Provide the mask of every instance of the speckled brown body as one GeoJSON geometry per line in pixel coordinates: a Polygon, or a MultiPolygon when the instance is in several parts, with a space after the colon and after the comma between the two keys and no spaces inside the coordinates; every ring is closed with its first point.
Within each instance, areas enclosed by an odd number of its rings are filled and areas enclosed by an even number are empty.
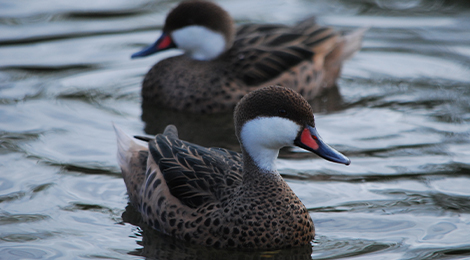
{"type": "Polygon", "coordinates": [[[244,86],[243,82],[232,76],[226,62],[222,61],[214,61],[210,62],[206,61],[193,60],[187,56],[183,55],[163,60],[155,65],[146,75],[142,87],[142,95],[144,103],[153,103],[163,107],[172,108],[179,111],[186,111],[196,113],[212,113],[230,111],[234,108],[236,104],[251,89],[244,86]]]}
{"type": "MultiPolygon", "coordinates": [[[[213,113],[231,111],[242,97],[251,91],[270,85],[279,85],[290,88],[304,96],[308,100],[312,100],[326,88],[333,86],[340,73],[342,63],[360,48],[364,30],[359,30],[346,35],[327,27],[322,27],[315,23],[311,17],[292,27],[270,24],[246,24],[238,27],[236,33],[226,29],[220,32],[229,39],[236,35],[233,42],[226,42],[230,47],[218,57],[212,60],[195,60],[187,55],[181,55],[163,60],[154,65],[145,77],[142,86],[143,103],[151,103],[181,111],[186,111],[196,113],[213,113]]],[[[207,21],[207,25],[203,19],[200,25],[212,28],[214,21],[207,21]]],[[[176,17],[179,12],[177,7],[169,14],[176,17]]],[[[184,19],[181,14],[179,26],[183,26],[184,19]]],[[[170,34],[171,30],[167,32],[165,23],[164,32],[170,34]]],[[[227,14],[226,18],[231,19],[227,14]]]]}
{"type": "MultiPolygon", "coordinates": [[[[161,169],[147,151],[143,150],[136,154],[134,170],[140,173],[122,171],[132,204],[142,213],[143,220],[150,226],[165,233],[189,242],[220,248],[253,248],[262,249],[295,247],[309,244],[314,236],[314,225],[305,207],[283,179],[278,175],[274,175],[270,173],[248,172],[242,175],[242,160],[241,155],[221,149],[213,148],[201,151],[201,147],[175,139],[167,135],[158,135],[156,138],[161,150],[165,144],[176,145],[195,160],[204,161],[210,149],[216,149],[221,152],[221,157],[210,158],[216,162],[223,161],[227,166],[224,172],[198,176],[205,179],[205,183],[215,185],[211,187],[214,197],[202,202],[190,203],[184,203],[174,196],[169,188],[161,169]],[[190,151],[196,148],[200,151],[189,155],[190,151]],[[142,165],[146,165],[147,173],[142,165]]],[[[188,176],[187,181],[192,181],[188,176]]]]}
{"type": "Polygon", "coordinates": [[[183,55],[163,60],[155,65],[146,75],[142,87],[143,102],[158,104],[163,107],[169,107],[179,111],[186,111],[196,113],[215,113],[231,111],[242,97],[253,90],[272,85],[278,85],[290,88],[300,93],[308,100],[312,100],[325,89],[334,85],[340,70],[339,66],[326,72],[322,69],[314,70],[314,64],[310,62],[304,62],[273,79],[256,86],[249,86],[235,74],[230,63],[220,60],[208,62],[195,60],[183,55]]]}

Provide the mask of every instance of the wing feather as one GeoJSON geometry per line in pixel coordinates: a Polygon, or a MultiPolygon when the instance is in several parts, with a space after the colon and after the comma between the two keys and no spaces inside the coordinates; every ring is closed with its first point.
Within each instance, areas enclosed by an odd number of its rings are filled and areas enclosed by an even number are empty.
{"type": "Polygon", "coordinates": [[[221,148],[206,148],[180,140],[173,136],[163,134],[157,136],[155,141],[149,141],[149,149],[153,158],[159,167],[167,184],[171,194],[189,207],[196,208],[207,203],[219,201],[224,194],[227,187],[234,187],[241,182],[241,155],[221,148]]]}
{"type": "Polygon", "coordinates": [[[235,73],[249,86],[256,86],[274,79],[287,70],[299,64],[304,61],[314,61],[314,56],[318,55],[322,57],[326,56],[335,46],[335,40],[326,41],[340,35],[328,27],[322,27],[316,24],[314,18],[309,18],[292,27],[288,27],[284,25],[262,25],[248,24],[240,26],[232,48],[227,54],[226,58],[229,59],[234,66],[235,73]]]}

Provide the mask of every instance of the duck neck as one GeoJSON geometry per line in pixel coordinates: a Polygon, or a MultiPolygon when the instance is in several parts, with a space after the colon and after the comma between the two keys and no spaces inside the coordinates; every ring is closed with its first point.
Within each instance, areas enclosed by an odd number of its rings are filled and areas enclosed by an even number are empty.
{"type": "Polygon", "coordinates": [[[267,151],[263,154],[258,155],[263,159],[261,165],[259,158],[253,158],[248,151],[247,151],[242,146],[243,160],[243,181],[246,186],[259,185],[263,185],[264,180],[278,181],[282,179],[275,165],[275,161],[278,154],[278,150],[274,151],[267,151]]]}
{"type": "MultiPolygon", "coordinates": [[[[254,174],[254,178],[262,178],[259,176],[281,179],[280,175],[277,171],[276,164],[276,160],[279,153],[279,149],[285,146],[293,144],[299,130],[299,125],[289,119],[278,117],[258,117],[248,121],[240,128],[238,136],[243,153],[244,163],[244,175],[254,174]]],[[[244,176],[244,180],[248,177],[244,176]]]]}

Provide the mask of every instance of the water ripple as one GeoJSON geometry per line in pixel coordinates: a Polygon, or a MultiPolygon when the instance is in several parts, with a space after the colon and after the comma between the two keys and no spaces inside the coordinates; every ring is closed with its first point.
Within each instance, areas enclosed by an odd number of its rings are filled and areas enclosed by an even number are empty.
{"type": "Polygon", "coordinates": [[[14,246],[7,248],[0,249],[0,254],[3,259],[13,260],[28,259],[57,259],[64,256],[59,250],[49,247],[51,248],[22,245],[23,246],[14,246]]]}
{"type": "Polygon", "coordinates": [[[36,214],[12,214],[5,212],[1,212],[0,210],[0,225],[8,225],[21,223],[36,222],[45,220],[50,218],[50,217],[46,215],[36,214]]]}

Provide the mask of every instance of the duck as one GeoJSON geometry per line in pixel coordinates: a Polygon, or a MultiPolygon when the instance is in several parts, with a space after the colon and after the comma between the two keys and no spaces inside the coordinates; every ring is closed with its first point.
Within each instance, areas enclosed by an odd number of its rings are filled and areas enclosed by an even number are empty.
{"type": "Polygon", "coordinates": [[[194,244],[217,248],[251,250],[265,250],[308,246],[314,238],[315,232],[314,224],[305,206],[282,177],[275,166],[280,148],[287,146],[297,146],[335,163],[349,165],[351,160],[325,143],[316,130],[312,108],[305,98],[291,89],[279,86],[268,86],[251,92],[244,96],[237,105],[234,112],[235,133],[240,143],[241,153],[221,148],[208,148],[179,139],[176,127],[172,125],[167,126],[162,134],[152,137],[138,136],[133,138],[115,126],[118,146],[118,160],[129,197],[130,203],[141,215],[143,221],[147,226],[183,241],[194,244]]]}
{"type": "Polygon", "coordinates": [[[166,50],[176,48],[183,51],[183,54],[161,60],[150,69],[143,79],[141,92],[143,104],[153,104],[178,111],[205,114],[231,112],[239,100],[250,91],[271,85],[280,85],[293,89],[310,101],[335,84],[343,63],[361,48],[362,40],[366,27],[348,33],[336,31],[332,28],[318,25],[312,16],[292,26],[277,24],[245,24],[235,27],[234,22],[229,14],[215,3],[199,0],[183,1],[169,12],[164,23],[162,33],[156,42],[133,54],[132,59],[141,58],[166,50]]]}

